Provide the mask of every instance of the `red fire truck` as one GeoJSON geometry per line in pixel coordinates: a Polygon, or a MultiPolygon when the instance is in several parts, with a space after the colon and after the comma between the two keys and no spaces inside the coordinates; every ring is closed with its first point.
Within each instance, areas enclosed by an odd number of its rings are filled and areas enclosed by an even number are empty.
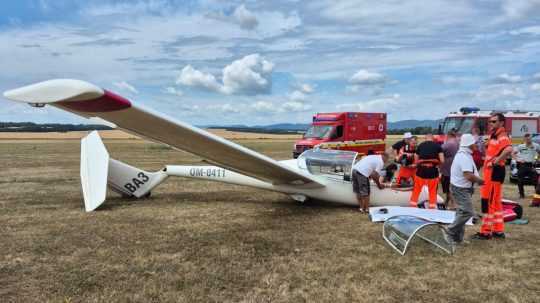
{"type": "Polygon", "coordinates": [[[481,110],[475,107],[463,107],[457,112],[451,112],[439,126],[438,135],[434,136],[437,142],[444,142],[446,135],[451,129],[455,129],[458,134],[473,133],[473,128],[477,128],[478,134],[485,135],[488,131],[488,120],[491,115],[499,112],[504,114],[506,118],[505,128],[515,144],[520,141],[525,133],[530,133],[532,134],[540,132],[540,111],[513,111],[481,110]]]}
{"type": "Polygon", "coordinates": [[[331,149],[348,150],[355,151],[362,155],[370,152],[379,153],[384,152],[387,127],[386,117],[386,113],[337,112],[339,113],[318,113],[313,116],[312,124],[308,129],[302,138],[295,143],[292,157],[296,158],[304,151],[315,147],[331,149]]]}

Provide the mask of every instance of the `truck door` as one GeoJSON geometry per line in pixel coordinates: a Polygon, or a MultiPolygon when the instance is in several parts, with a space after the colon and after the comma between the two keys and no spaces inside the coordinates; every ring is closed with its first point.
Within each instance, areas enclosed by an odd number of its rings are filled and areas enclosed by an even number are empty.
{"type": "Polygon", "coordinates": [[[343,135],[343,131],[344,129],[343,125],[340,125],[336,126],[334,133],[332,137],[333,140],[338,141],[343,141],[342,139],[343,135]]]}

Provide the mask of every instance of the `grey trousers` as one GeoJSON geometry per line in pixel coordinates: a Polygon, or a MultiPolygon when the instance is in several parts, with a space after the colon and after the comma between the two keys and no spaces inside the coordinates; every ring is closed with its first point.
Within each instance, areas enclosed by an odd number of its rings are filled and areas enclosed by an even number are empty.
{"type": "Polygon", "coordinates": [[[465,188],[457,187],[451,184],[450,191],[454,200],[457,205],[456,213],[454,222],[448,226],[448,234],[452,237],[455,242],[462,242],[463,240],[465,229],[465,225],[468,220],[475,215],[472,203],[473,188],[465,188]]]}

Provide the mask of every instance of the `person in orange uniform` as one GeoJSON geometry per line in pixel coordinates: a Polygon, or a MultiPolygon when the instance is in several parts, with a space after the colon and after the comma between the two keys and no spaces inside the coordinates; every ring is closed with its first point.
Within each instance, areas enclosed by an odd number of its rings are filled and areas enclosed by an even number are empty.
{"type": "Polygon", "coordinates": [[[502,186],[505,176],[505,161],[512,152],[512,145],[504,127],[505,121],[505,117],[501,112],[490,116],[489,123],[491,128],[491,132],[486,151],[483,172],[485,183],[482,188],[482,198],[485,204],[487,201],[487,213],[483,216],[481,230],[472,238],[485,240],[493,238],[505,239],[502,202],[502,186]]]}
{"type": "Polygon", "coordinates": [[[427,134],[424,142],[420,143],[416,149],[415,159],[416,167],[416,172],[414,178],[414,185],[410,200],[410,206],[424,208],[424,204],[418,204],[418,199],[421,191],[424,186],[428,186],[429,198],[429,208],[433,209],[437,207],[437,192],[439,180],[439,166],[444,163],[444,155],[441,145],[433,141],[433,134],[427,134]]]}
{"type": "Polygon", "coordinates": [[[416,166],[414,163],[414,158],[416,146],[416,139],[411,133],[407,133],[404,135],[405,143],[400,149],[398,154],[397,161],[400,165],[400,167],[396,181],[398,186],[403,186],[406,179],[410,184],[414,177],[416,170],[416,166]]]}

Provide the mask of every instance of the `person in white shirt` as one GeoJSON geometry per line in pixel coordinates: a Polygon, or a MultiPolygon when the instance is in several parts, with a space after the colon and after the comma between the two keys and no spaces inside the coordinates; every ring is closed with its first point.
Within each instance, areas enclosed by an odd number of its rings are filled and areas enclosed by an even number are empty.
{"type": "Polygon", "coordinates": [[[520,198],[525,198],[524,189],[524,180],[527,176],[533,180],[536,180],[537,176],[536,172],[534,168],[534,163],[537,157],[540,152],[540,145],[533,142],[530,134],[526,133],[524,136],[524,143],[517,146],[514,149],[512,156],[517,163],[518,173],[518,187],[520,198]]]}
{"type": "Polygon", "coordinates": [[[450,191],[457,206],[454,222],[447,227],[447,234],[453,244],[463,242],[464,228],[467,221],[474,216],[474,211],[471,198],[474,190],[474,183],[481,185],[485,183],[479,176],[478,170],[474,162],[472,155],[477,146],[475,138],[470,134],[463,134],[461,137],[460,148],[455,156],[451,167],[450,176],[450,191]]]}
{"type": "Polygon", "coordinates": [[[375,182],[379,189],[383,189],[384,185],[380,181],[380,175],[383,168],[389,157],[388,153],[384,153],[379,155],[369,155],[362,158],[353,166],[352,175],[352,179],[353,191],[355,192],[359,206],[359,211],[363,213],[368,213],[370,190],[370,177],[375,182]]]}

